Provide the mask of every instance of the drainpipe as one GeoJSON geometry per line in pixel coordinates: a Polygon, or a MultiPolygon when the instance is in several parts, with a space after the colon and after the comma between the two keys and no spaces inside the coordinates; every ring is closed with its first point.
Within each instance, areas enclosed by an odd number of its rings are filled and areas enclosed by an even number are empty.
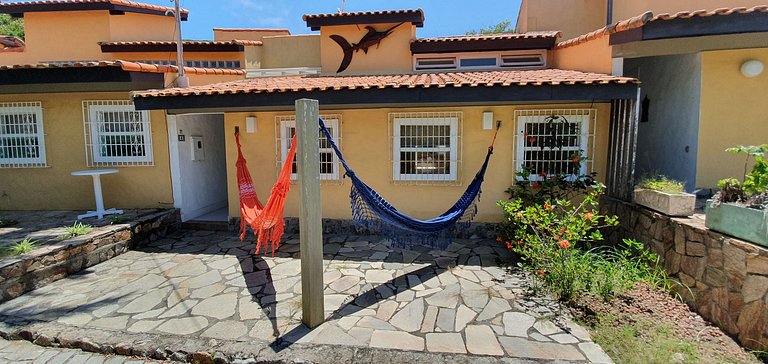
{"type": "Polygon", "coordinates": [[[178,76],[177,83],[177,87],[185,88],[189,86],[189,80],[186,76],[185,71],[185,65],[183,55],[183,46],[182,37],[181,20],[180,5],[179,0],[175,0],[175,13],[176,29],[177,57],[177,66],[179,71],[178,76]]]}
{"type": "Polygon", "coordinates": [[[607,0],[607,8],[606,25],[610,25],[614,22],[612,20],[613,18],[613,0],[607,0]]]}

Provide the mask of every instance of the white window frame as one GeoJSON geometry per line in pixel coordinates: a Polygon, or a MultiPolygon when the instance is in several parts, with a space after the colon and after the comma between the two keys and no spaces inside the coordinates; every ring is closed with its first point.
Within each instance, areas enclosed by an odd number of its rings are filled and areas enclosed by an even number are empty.
{"type": "Polygon", "coordinates": [[[86,142],[87,160],[88,166],[142,166],[153,165],[153,147],[150,114],[148,111],[137,111],[132,102],[123,100],[117,100],[113,101],[83,101],[84,115],[84,125],[86,132],[86,142]],[[145,156],[102,156],[100,151],[102,146],[101,137],[104,135],[139,135],[143,137],[145,156]],[[103,122],[99,118],[99,113],[105,113],[107,112],[138,112],[141,118],[140,122],[142,126],[141,132],[102,132],[99,124],[103,122]]]}
{"type": "MultiPolygon", "coordinates": [[[[526,163],[525,156],[525,151],[530,151],[541,150],[541,147],[525,147],[526,139],[530,137],[525,135],[526,127],[527,123],[543,123],[545,119],[553,115],[562,116],[570,123],[579,123],[579,146],[563,148],[560,150],[576,152],[589,159],[581,163],[580,175],[584,175],[592,171],[593,166],[591,159],[594,153],[594,130],[596,122],[596,109],[569,109],[567,110],[519,110],[515,112],[515,120],[517,127],[516,140],[516,156],[515,169],[516,173],[522,170],[523,165],[526,163]]],[[[533,172],[527,179],[531,181],[541,181],[544,179],[539,175],[533,172]]],[[[577,175],[570,175],[567,179],[572,181],[576,179],[577,175]]],[[[516,176],[516,179],[521,180],[522,176],[516,176]]]]}
{"type": "Polygon", "coordinates": [[[480,52],[457,52],[453,53],[415,54],[413,57],[413,67],[414,71],[421,71],[456,70],[460,71],[465,70],[500,70],[509,69],[520,70],[543,69],[547,68],[547,50],[521,50],[519,51],[502,51],[480,52]],[[495,58],[497,63],[493,66],[461,66],[461,61],[465,59],[474,59],[476,58],[495,58]],[[519,64],[504,62],[504,58],[520,58],[523,57],[538,57],[541,63],[521,63],[519,64]],[[434,67],[421,64],[427,60],[453,61],[453,63],[434,67]]]}
{"type": "Polygon", "coordinates": [[[441,113],[393,113],[389,115],[392,122],[392,141],[393,181],[430,182],[457,182],[460,159],[459,152],[460,126],[461,112],[456,113],[448,113],[444,115],[438,115],[441,113]],[[401,161],[400,157],[402,151],[409,152],[449,152],[451,156],[449,163],[449,172],[444,174],[405,174],[401,173],[401,161]],[[449,141],[450,145],[445,147],[402,147],[402,143],[400,127],[405,125],[418,126],[449,126],[449,141]]]}
{"type": "MultiPolygon", "coordinates": [[[[296,123],[295,116],[292,115],[288,116],[276,116],[279,132],[280,158],[278,166],[278,170],[287,162],[286,159],[291,146],[290,129],[296,129],[296,123]]],[[[326,127],[330,129],[332,137],[341,151],[341,115],[333,115],[320,115],[324,122],[326,127]]],[[[320,173],[320,179],[324,181],[333,181],[340,180],[340,162],[338,157],[330,146],[324,149],[321,144],[320,154],[329,153],[332,157],[333,173],[320,173]]],[[[291,173],[291,180],[297,180],[297,173],[291,173]]],[[[318,136],[322,140],[326,138],[318,136]]]]}
{"type": "Polygon", "coordinates": [[[0,139],[27,138],[36,138],[37,142],[38,157],[34,158],[0,158],[0,168],[26,168],[47,167],[45,144],[45,137],[43,123],[42,102],[12,102],[10,103],[0,103],[0,117],[4,117],[10,115],[18,116],[25,115],[34,115],[35,121],[36,133],[20,133],[4,134],[1,120],[0,123],[0,139]]]}

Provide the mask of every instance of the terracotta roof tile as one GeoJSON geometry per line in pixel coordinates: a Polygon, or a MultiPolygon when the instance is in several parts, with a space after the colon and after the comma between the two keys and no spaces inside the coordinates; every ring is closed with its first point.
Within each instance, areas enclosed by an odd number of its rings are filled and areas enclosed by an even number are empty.
{"type": "Polygon", "coordinates": [[[475,41],[480,40],[494,40],[523,39],[546,38],[559,38],[561,33],[558,31],[535,31],[537,32],[517,33],[487,34],[488,35],[475,35],[453,36],[429,38],[419,38],[413,41],[413,43],[449,42],[475,41]]]}
{"type": "MultiPolygon", "coordinates": [[[[134,1],[120,0],[46,0],[44,1],[7,2],[0,4],[0,9],[11,7],[45,5],[66,5],[89,4],[109,4],[145,10],[150,10],[160,12],[173,11],[173,8],[154,5],[134,1]]],[[[182,13],[187,14],[190,12],[185,9],[181,9],[182,13]]]]}
{"type": "MultiPolygon", "coordinates": [[[[197,41],[185,40],[182,44],[186,46],[199,45],[232,45],[255,46],[260,46],[264,44],[260,41],[244,40],[212,41],[197,41]]],[[[99,42],[99,46],[132,46],[155,45],[159,45],[166,46],[171,45],[176,46],[176,41],[109,41],[107,42],[99,42]]]]}
{"type": "MultiPolygon", "coordinates": [[[[47,69],[70,68],[86,68],[109,67],[118,67],[127,72],[156,73],[178,73],[178,67],[170,65],[159,65],[117,60],[115,61],[72,62],[52,63],[41,63],[13,65],[4,65],[0,66],[0,71],[26,69],[47,69]]],[[[185,67],[185,71],[189,74],[200,75],[245,75],[245,70],[207,68],[185,67]]]]}
{"type": "Polygon", "coordinates": [[[401,88],[459,87],[524,86],[558,85],[562,84],[573,85],[577,84],[594,85],[638,83],[637,79],[601,74],[567,70],[549,69],[545,70],[516,70],[430,73],[386,75],[339,76],[314,75],[269,77],[251,79],[186,88],[176,88],[135,92],[133,97],[157,97],[252,93],[271,93],[312,91],[401,88]]]}
{"type": "Polygon", "coordinates": [[[578,37],[558,43],[555,49],[560,49],[573,46],[608,35],[642,27],[651,22],[660,21],[666,21],[678,19],[686,19],[698,17],[725,16],[736,14],[746,14],[759,12],[764,13],[768,13],[768,5],[762,5],[749,8],[744,7],[730,8],[721,8],[713,10],[700,10],[679,12],[675,14],[671,14],[665,13],[654,16],[650,11],[632,18],[624,20],[578,37]]]}
{"type": "Polygon", "coordinates": [[[306,14],[301,18],[305,21],[313,19],[324,18],[333,18],[354,17],[376,15],[393,15],[416,14],[421,14],[424,12],[420,9],[404,9],[400,10],[378,11],[354,12],[335,13],[317,14],[306,14]]]}

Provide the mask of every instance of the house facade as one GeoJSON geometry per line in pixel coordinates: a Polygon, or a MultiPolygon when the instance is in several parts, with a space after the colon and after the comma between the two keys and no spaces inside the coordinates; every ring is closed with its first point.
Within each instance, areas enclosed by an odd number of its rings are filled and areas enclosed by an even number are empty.
{"type": "MultiPolygon", "coordinates": [[[[498,121],[501,127],[486,179],[476,221],[496,222],[502,214],[494,202],[507,197],[503,191],[516,181],[516,174],[524,165],[536,174],[596,172],[614,194],[626,197],[630,189],[632,157],[626,146],[631,145],[636,118],[637,80],[586,69],[558,67],[560,32],[544,31],[501,35],[418,38],[416,33],[426,23],[422,10],[307,15],[303,18],[315,34],[293,35],[278,29],[214,29],[214,41],[184,41],[185,57],[191,88],[174,88],[176,73],[172,23],[164,9],[118,0],[0,4],[0,11],[24,18],[29,33],[42,32],[47,22],[26,21],[42,15],[61,22],[88,16],[108,24],[83,36],[82,53],[57,56],[38,52],[29,35],[21,47],[0,53],[0,102],[5,103],[5,124],[25,124],[24,129],[7,128],[0,177],[0,209],[88,209],[94,204],[90,181],[69,175],[73,171],[92,168],[117,168],[119,173],[103,177],[105,204],[121,208],[178,207],[184,220],[238,219],[239,211],[234,133],[237,127],[258,195],[265,201],[283,163],[295,125],[293,105],[298,98],[317,98],[325,121],[355,173],[406,214],[424,218],[440,215],[458,198],[481,165],[498,121]],[[136,34],[111,33],[127,20],[130,15],[136,34]],[[541,143],[554,132],[563,145],[555,149],[541,143]],[[577,154],[589,158],[581,170],[573,170],[572,159],[577,154]],[[145,34],[144,20],[160,28],[145,34]],[[23,153],[11,147],[24,141],[23,153]],[[551,116],[563,116],[556,126],[551,116]]],[[[338,159],[321,139],[322,210],[325,218],[350,219],[349,187],[338,159]]],[[[290,192],[285,216],[298,216],[298,195],[290,192]]]]}
{"type": "Polygon", "coordinates": [[[557,22],[568,35],[556,47],[560,56],[556,61],[558,67],[569,69],[586,69],[638,78],[642,83],[642,111],[639,125],[637,151],[637,175],[660,173],[684,182],[689,192],[711,193],[720,179],[743,175],[743,166],[738,157],[724,152],[729,146],[765,144],[768,127],[765,116],[768,106],[761,100],[768,86],[768,73],[746,74],[741,71],[746,64],[768,64],[768,7],[764,1],[607,1],[590,3],[558,1],[559,6],[590,14],[583,17],[592,21],[576,21],[576,17],[562,17],[547,10],[553,1],[529,1],[523,0],[517,31],[536,31],[557,22]]]}

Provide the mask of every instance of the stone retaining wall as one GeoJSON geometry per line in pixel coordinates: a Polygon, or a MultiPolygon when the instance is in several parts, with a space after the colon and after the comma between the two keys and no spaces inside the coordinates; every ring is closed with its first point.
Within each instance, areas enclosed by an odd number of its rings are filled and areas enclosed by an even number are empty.
{"type": "Polygon", "coordinates": [[[180,214],[178,210],[167,210],[144,216],[128,224],[120,224],[103,228],[86,235],[54,243],[40,248],[29,254],[16,258],[0,260],[0,303],[17,297],[27,292],[110,259],[149,240],[153,240],[170,232],[177,230],[180,224],[180,214]]]}
{"type": "Polygon", "coordinates": [[[651,247],[661,258],[665,270],[691,290],[679,287],[678,291],[687,303],[705,318],[736,338],[745,347],[761,350],[768,350],[768,249],[709,230],[704,225],[704,220],[700,218],[671,218],[640,206],[606,198],[600,203],[605,212],[619,217],[621,225],[608,233],[607,239],[614,242],[624,238],[633,238],[651,247]]]}

